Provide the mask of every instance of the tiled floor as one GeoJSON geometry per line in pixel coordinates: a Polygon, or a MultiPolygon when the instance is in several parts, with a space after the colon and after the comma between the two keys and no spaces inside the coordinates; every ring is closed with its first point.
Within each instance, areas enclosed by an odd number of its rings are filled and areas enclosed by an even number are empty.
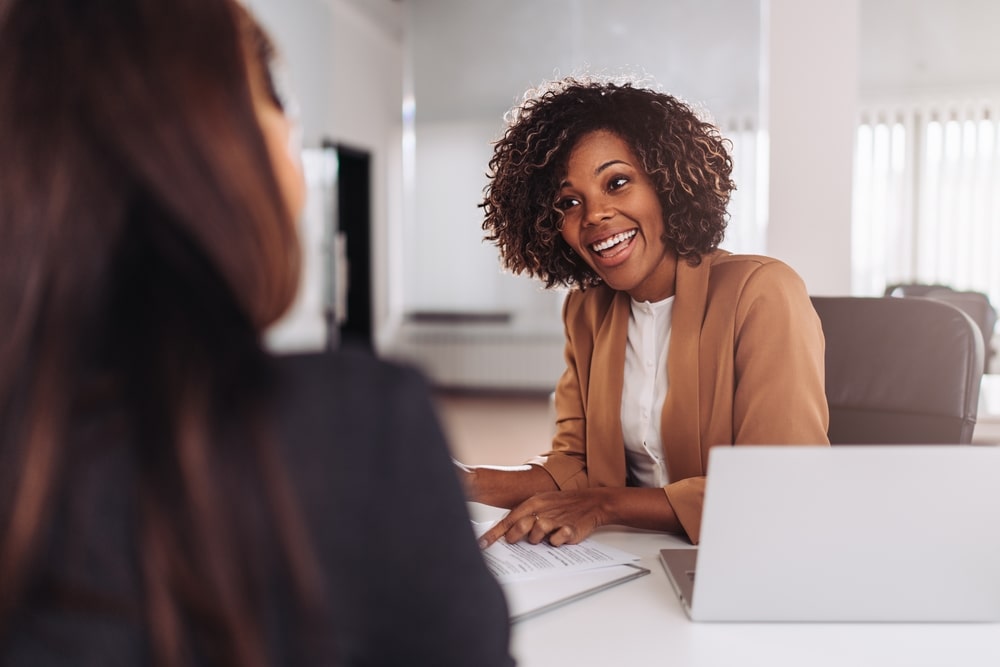
{"type": "Polygon", "coordinates": [[[554,427],[547,394],[496,393],[440,391],[433,395],[443,427],[450,441],[454,457],[467,464],[515,465],[548,450],[554,427]]]}

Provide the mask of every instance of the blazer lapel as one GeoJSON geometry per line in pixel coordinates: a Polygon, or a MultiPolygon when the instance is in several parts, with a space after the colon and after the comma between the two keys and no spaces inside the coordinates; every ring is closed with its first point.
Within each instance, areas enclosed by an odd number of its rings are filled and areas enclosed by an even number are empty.
{"type": "Polygon", "coordinates": [[[587,455],[588,475],[591,486],[622,486],[625,482],[626,470],[621,421],[621,405],[624,376],[625,353],[630,305],[629,296],[623,292],[616,292],[610,308],[595,336],[592,371],[589,381],[587,455]]]}
{"type": "Polygon", "coordinates": [[[669,477],[673,480],[705,474],[702,463],[699,369],[701,328],[706,307],[710,270],[714,255],[705,255],[698,266],[692,266],[684,259],[679,259],[676,276],[676,293],[673,309],[667,364],[668,380],[668,391],[661,417],[661,435],[669,477]]]}

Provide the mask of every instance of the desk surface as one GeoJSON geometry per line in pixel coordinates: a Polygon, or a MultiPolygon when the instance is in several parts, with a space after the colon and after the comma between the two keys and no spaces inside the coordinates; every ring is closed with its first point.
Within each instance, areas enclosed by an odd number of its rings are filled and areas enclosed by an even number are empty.
{"type": "Polygon", "coordinates": [[[600,529],[593,538],[638,555],[651,574],[514,625],[512,633],[512,650],[520,667],[671,665],[682,667],[804,667],[941,667],[945,666],[982,667],[1000,665],[1000,624],[934,624],[692,623],[684,613],[659,562],[657,553],[661,548],[691,545],[671,535],[614,527],[600,529]]]}

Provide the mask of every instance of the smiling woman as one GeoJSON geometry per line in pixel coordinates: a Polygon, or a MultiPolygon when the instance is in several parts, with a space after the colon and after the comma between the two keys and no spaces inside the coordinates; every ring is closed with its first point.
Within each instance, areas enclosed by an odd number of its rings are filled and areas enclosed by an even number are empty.
{"type": "Polygon", "coordinates": [[[571,287],[563,312],[567,366],[556,388],[556,430],[551,450],[526,470],[508,471],[480,468],[462,473],[468,494],[480,501],[514,508],[499,525],[483,536],[483,545],[497,539],[577,543],[599,526],[611,523],[681,533],[698,542],[709,447],[720,445],[828,444],[822,331],[801,279],[789,266],[769,257],[732,254],[718,248],[727,222],[726,208],[733,185],[727,144],[715,126],[701,120],[688,106],[668,94],[627,84],[569,78],[532,90],[511,114],[509,128],[495,146],[484,204],[486,238],[496,243],[506,268],[541,279],[546,285],[571,287]]]}

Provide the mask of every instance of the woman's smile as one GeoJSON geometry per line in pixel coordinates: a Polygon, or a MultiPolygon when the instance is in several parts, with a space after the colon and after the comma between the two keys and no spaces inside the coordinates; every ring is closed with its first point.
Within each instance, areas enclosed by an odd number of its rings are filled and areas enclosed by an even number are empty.
{"type": "Polygon", "coordinates": [[[592,251],[605,259],[615,257],[628,247],[630,243],[638,231],[633,229],[627,232],[618,233],[602,241],[591,244],[592,251]]]}

